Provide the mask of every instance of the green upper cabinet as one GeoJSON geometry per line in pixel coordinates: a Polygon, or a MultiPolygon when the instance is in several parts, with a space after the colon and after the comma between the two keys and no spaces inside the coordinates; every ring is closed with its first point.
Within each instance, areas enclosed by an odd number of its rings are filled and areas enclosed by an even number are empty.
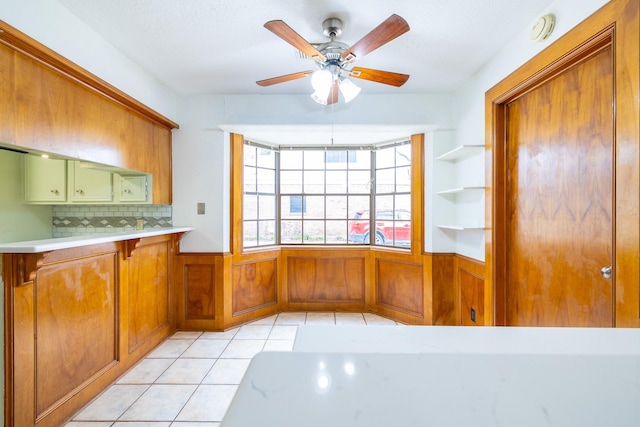
{"type": "Polygon", "coordinates": [[[80,161],[70,160],[67,165],[68,169],[69,197],[69,202],[92,203],[101,203],[113,201],[113,182],[112,173],[97,169],[93,169],[89,163],[80,161]]]}
{"type": "Polygon", "coordinates": [[[33,155],[24,155],[24,193],[25,201],[31,203],[64,203],[67,199],[67,183],[66,160],[46,158],[33,155]]]}

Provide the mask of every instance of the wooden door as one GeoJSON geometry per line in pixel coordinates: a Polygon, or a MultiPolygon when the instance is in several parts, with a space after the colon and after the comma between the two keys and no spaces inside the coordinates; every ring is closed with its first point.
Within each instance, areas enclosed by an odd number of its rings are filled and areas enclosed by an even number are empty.
{"type": "Polygon", "coordinates": [[[507,152],[506,217],[506,324],[517,326],[614,326],[613,280],[601,276],[600,268],[613,265],[614,232],[613,213],[613,157],[614,113],[612,52],[610,47],[585,60],[572,66],[548,81],[506,105],[507,152]]]}

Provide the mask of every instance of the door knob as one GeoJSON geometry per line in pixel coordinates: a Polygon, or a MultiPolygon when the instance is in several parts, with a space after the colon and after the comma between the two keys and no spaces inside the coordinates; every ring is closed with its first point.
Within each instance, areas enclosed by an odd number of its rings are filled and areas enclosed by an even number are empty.
{"type": "Polygon", "coordinates": [[[605,266],[607,267],[602,267],[600,271],[602,276],[606,279],[610,279],[612,276],[612,267],[610,266],[605,266]]]}

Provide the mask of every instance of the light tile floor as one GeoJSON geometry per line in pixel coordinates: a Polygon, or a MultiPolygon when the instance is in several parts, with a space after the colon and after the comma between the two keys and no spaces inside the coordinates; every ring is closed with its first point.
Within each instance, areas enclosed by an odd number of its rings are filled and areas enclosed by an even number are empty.
{"type": "Polygon", "coordinates": [[[261,351],[292,351],[298,325],[306,324],[363,325],[397,324],[393,321],[370,313],[287,312],[276,315],[224,332],[177,332],[153,351],[92,402],[74,416],[65,427],[218,427],[253,356],[261,351]]]}

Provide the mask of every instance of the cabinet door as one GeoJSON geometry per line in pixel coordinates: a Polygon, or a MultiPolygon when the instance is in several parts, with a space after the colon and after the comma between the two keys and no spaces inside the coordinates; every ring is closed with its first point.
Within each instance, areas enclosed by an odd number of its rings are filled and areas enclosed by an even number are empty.
{"type": "Polygon", "coordinates": [[[87,167],[81,161],[70,161],[68,166],[74,165],[70,170],[70,186],[71,190],[69,199],[73,202],[111,202],[113,193],[112,188],[112,173],[87,167]]]}
{"type": "Polygon", "coordinates": [[[25,179],[24,194],[26,202],[66,202],[66,160],[44,158],[33,155],[25,155],[25,179]]]}
{"type": "Polygon", "coordinates": [[[119,189],[119,198],[121,203],[142,202],[147,202],[147,177],[143,175],[139,176],[120,176],[119,181],[120,184],[119,189]]]}

